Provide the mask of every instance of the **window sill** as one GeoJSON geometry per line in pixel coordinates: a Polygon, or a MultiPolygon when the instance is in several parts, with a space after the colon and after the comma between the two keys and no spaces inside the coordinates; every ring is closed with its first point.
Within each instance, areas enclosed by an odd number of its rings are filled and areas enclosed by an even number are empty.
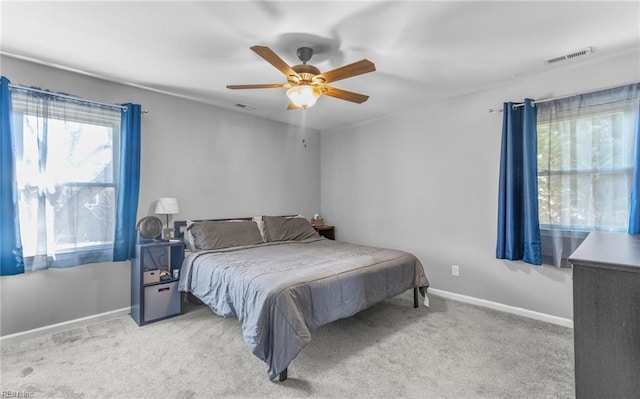
{"type": "Polygon", "coordinates": [[[81,250],[57,254],[54,256],[24,256],[25,271],[32,271],[50,268],[63,268],[84,265],[84,264],[108,262],[113,261],[113,247],[102,248],[96,249],[95,247],[90,250],[81,250]]]}

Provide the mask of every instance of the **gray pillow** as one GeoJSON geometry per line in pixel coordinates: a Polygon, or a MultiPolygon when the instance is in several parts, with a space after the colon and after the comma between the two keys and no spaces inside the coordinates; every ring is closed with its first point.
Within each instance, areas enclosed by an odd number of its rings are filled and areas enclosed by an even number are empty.
{"type": "Polygon", "coordinates": [[[277,216],[264,216],[263,219],[266,238],[268,242],[281,241],[297,241],[315,237],[319,237],[319,235],[306,218],[300,218],[296,217],[292,218],[277,216]]]}
{"type": "Polygon", "coordinates": [[[193,246],[195,251],[219,249],[240,246],[259,244],[264,243],[257,225],[255,221],[202,221],[195,222],[186,228],[193,238],[193,246]]]}

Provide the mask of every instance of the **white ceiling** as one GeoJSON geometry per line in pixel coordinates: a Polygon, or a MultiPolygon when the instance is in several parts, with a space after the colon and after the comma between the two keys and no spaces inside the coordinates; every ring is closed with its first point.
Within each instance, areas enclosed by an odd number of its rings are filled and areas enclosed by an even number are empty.
{"type": "Polygon", "coordinates": [[[418,105],[455,97],[491,87],[560,65],[547,66],[541,60],[591,46],[594,54],[567,62],[583,62],[616,53],[640,50],[640,2],[516,1],[505,2],[487,1],[385,1],[329,2],[325,1],[277,2],[270,1],[126,2],[20,2],[2,1],[0,12],[1,23],[0,50],[6,54],[81,71],[111,80],[143,86],[267,118],[318,129],[326,129],[372,119],[418,105]],[[313,108],[306,110],[285,111],[288,102],[284,89],[228,90],[227,84],[286,83],[285,76],[248,48],[257,44],[269,46],[291,65],[297,64],[296,49],[304,45],[315,48],[316,53],[309,63],[324,71],[365,58],[376,64],[375,72],[335,82],[332,86],[369,95],[369,100],[361,105],[322,96],[313,108]],[[256,108],[253,112],[236,107],[239,102],[256,108]]]}

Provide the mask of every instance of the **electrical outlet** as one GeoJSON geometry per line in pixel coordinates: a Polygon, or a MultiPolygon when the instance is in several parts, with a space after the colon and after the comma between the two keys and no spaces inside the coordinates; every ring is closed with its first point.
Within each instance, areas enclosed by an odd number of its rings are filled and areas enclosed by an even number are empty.
{"type": "Polygon", "coordinates": [[[459,266],[457,265],[452,265],[451,272],[452,270],[452,276],[460,277],[460,273],[459,266]]]}

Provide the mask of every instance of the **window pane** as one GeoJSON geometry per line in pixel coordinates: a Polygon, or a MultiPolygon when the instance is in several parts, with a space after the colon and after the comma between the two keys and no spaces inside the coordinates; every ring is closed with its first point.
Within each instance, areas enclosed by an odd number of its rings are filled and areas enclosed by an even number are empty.
{"type": "Polygon", "coordinates": [[[112,245],[114,237],[115,187],[85,186],[62,186],[56,187],[56,191],[48,192],[46,196],[40,195],[37,187],[28,186],[20,191],[20,226],[23,239],[23,250],[24,256],[33,256],[37,253],[51,256],[75,249],[86,249],[91,246],[112,245]],[[44,219],[45,223],[40,222],[44,219]]]}
{"type": "Polygon", "coordinates": [[[549,132],[550,124],[538,124],[537,129],[538,161],[537,166],[539,173],[548,171],[549,167],[549,159],[551,151],[551,138],[549,132]]]}
{"type": "MultiPolygon", "coordinates": [[[[46,146],[46,161],[47,179],[51,182],[100,182],[113,183],[113,127],[103,126],[56,119],[47,119],[46,136],[41,139],[46,146]]],[[[25,118],[25,126],[31,131],[36,131],[40,118],[28,114],[25,118]]]]}
{"type": "Polygon", "coordinates": [[[14,131],[16,138],[16,170],[19,194],[19,215],[25,266],[31,269],[70,266],[112,259],[112,249],[115,232],[115,210],[120,122],[120,110],[96,106],[72,100],[66,101],[50,95],[42,95],[16,90],[12,96],[14,131]]]}
{"type": "Polygon", "coordinates": [[[599,105],[576,109],[547,110],[540,118],[537,128],[538,140],[538,151],[539,219],[542,226],[570,230],[602,230],[625,231],[627,227],[637,118],[637,99],[633,101],[599,105]]]}
{"type": "Polygon", "coordinates": [[[537,103],[538,175],[538,191],[539,219],[541,230],[541,251],[544,263],[560,266],[568,266],[566,259],[592,230],[626,231],[628,227],[635,144],[640,102],[640,85],[636,84],[537,103]]]}
{"type": "Polygon", "coordinates": [[[54,211],[54,232],[56,239],[55,245],[57,251],[63,251],[75,248],[81,248],[93,245],[113,243],[114,235],[115,195],[115,187],[94,187],[70,186],[62,187],[57,196],[48,196],[54,211]]]}
{"type": "Polygon", "coordinates": [[[539,198],[541,224],[549,224],[567,228],[571,227],[580,229],[621,231],[626,230],[628,220],[630,176],[626,173],[608,174],[573,174],[555,175],[539,178],[540,187],[549,187],[541,191],[539,198]]]}
{"type": "Polygon", "coordinates": [[[538,175],[538,186],[539,194],[538,198],[539,202],[539,223],[542,225],[550,225],[552,217],[555,220],[552,216],[553,209],[553,205],[555,205],[551,202],[550,193],[551,189],[550,184],[550,180],[549,176],[544,176],[538,175]]]}

